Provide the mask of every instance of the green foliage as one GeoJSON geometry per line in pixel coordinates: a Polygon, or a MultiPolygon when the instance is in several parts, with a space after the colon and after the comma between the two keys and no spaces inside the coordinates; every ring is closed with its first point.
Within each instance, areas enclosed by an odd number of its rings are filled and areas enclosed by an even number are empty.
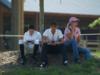
{"type": "Polygon", "coordinates": [[[95,20],[91,23],[89,25],[90,28],[94,28],[95,26],[100,25],[100,16],[99,18],[95,20]]]}

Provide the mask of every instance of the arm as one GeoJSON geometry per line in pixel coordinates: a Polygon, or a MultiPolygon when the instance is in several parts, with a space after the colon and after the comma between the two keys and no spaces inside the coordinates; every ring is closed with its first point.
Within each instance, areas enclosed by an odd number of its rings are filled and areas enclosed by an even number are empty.
{"type": "Polygon", "coordinates": [[[28,36],[29,36],[27,33],[27,31],[24,35],[23,40],[24,43],[32,43],[33,45],[34,41],[32,40],[30,40],[28,36]]]}
{"type": "Polygon", "coordinates": [[[78,35],[77,37],[77,41],[79,44],[80,40],[80,35],[78,35]]]}
{"type": "Polygon", "coordinates": [[[26,38],[27,36],[25,31],[23,38],[24,43],[28,42],[27,41],[26,38]]]}
{"type": "Polygon", "coordinates": [[[81,35],[80,29],[78,27],[77,36],[76,34],[76,39],[78,43],[80,42],[81,38],[80,33],[81,35]]]}
{"type": "Polygon", "coordinates": [[[42,37],[40,32],[38,32],[38,35],[37,44],[40,44],[41,46],[42,41],[42,37]]]}
{"type": "Polygon", "coordinates": [[[71,32],[69,32],[65,35],[70,39],[73,37],[73,33],[71,32]]]}
{"type": "Polygon", "coordinates": [[[48,43],[48,40],[46,36],[43,36],[42,39],[42,43],[48,43]]]}
{"type": "Polygon", "coordinates": [[[62,37],[64,37],[61,31],[59,29],[58,35],[59,33],[58,37],[59,35],[59,40],[55,43],[58,44],[63,44],[64,42],[64,38],[62,37]]]}
{"type": "Polygon", "coordinates": [[[18,43],[19,45],[24,44],[23,39],[23,37],[20,37],[18,41],[18,43]]]}
{"type": "Polygon", "coordinates": [[[62,38],[57,42],[55,43],[58,44],[63,44],[64,43],[64,39],[62,38]]]}
{"type": "Polygon", "coordinates": [[[69,28],[66,28],[64,34],[64,38],[72,39],[71,38],[73,37],[73,34],[69,28]]]}
{"type": "Polygon", "coordinates": [[[47,43],[48,43],[48,36],[47,38],[48,34],[48,30],[45,30],[44,34],[43,32],[42,40],[42,44],[47,43]]]}

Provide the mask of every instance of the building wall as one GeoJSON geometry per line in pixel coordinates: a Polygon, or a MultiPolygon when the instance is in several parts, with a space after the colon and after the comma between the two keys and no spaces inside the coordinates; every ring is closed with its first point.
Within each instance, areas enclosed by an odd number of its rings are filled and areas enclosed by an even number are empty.
{"type": "MultiPolygon", "coordinates": [[[[69,15],[65,14],[67,15],[60,14],[54,15],[56,14],[52,14],[48,13],[50,14],[45,14],[44,18],[45,22],[44,21],[45,25],[45,28],[48,28],[52,22],[56,22],[59,28],[66,26],[64,27],[66,27],[68,21],[71,16],[71,15],[69,15]]],[[[34,25],[36,29],[39,29],[39,13],[31,12],[32,13],[28,12],[25,12],[24,19],[24,25],[26,30],[25,31],[27,30],[29,25],[34,25]]],[[[75,16],[79,18],[80,19],[80,23],[79,27],[83,30],[90,29],[88,27],[89,23],[90,23],[96,19],[97,18],[99,17],[91,17],[87,16],[83,17],[85,16],[76,15],[72,15],[73,16],[75,16]]],[[[3,16],[4,20],[4,22],[3,20],[5,28],[3,29],[8,30],[6,29],[10,30],[10,27],[9,27],[11,24],[11,15],[6,13],[5,14],[4,18],[3,16]]],[[[97,28],[99,27],[95,28],[95,29],[99,29],[97,28]]]]}
{"type": "MultiPolygon", "coordinates": [[[[4,20],[5,22],[4,17],[5,16],[4,13],[9,11],[7,10],[6,9],[1,3],[0,5],[0,35],[4,34],[4,30],[5,26],[3,25],[5,24],[4,20]]],[[[4,44],[3,46],[4,42],[4,38],[0,37],[0,48],[4,48],[4,44]]]]}
{"type": "MultiPolygon", "coordinates": [[[[68,19],[72,16],[67,14],[60,14],[46,13],[44,18],[45,20],[45,29],[49,27],[51,23],[52,22],[56,22],[58,26],[58,28],[62,29],[63,32],[65,27],[66,27],[68,20],[68,19]]],[[[24,15],[24,27],[26,32],[28,30],[28,26],[30,25],[34,25],[37,30],[39,30],[39,13],[31,12],[25,12],[24,15]]],[[[98,17],[81,16],[83,15],[79,16],[81,15],[72,15],[73,16],[75,16],[79,18],[80,19],[80,23],[79,27],[81,28],[83,34],[84,33],[92,33],[90,32],[94,33],[92,32],[97,33],[98,31],[98,27],[94,29],[92,29],[88,28],[89,23],[90,23],[96,19],[98,17]]],[[[1,27],[3,30],[4,31],[3,34],[10,34],[11,30],[11,14],[10,14],[6,12],[7,13],[2,13],[4,14],[3,19],[3,27],[1,27]]],[[[8,40],[8,44],[10,39],[11,41],[11,39],[10,37],[8,40]]],[[[9,44],[9,46],[12,46],[10,44],[9,44]]],[[[9,47],[7,47],[9,48],[11,47],[9,47]]]]}

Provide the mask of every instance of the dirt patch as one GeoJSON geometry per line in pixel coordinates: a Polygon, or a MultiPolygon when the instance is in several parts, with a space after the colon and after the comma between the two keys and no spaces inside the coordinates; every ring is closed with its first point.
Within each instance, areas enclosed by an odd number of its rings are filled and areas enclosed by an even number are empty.
{"type": "Polygon", "coordinates": [[[7,51],[5,52],[0,52],[0,66],[8,64],[16,64],[17,63],[18,55],[19,54],[18,51],[7,51]]]}

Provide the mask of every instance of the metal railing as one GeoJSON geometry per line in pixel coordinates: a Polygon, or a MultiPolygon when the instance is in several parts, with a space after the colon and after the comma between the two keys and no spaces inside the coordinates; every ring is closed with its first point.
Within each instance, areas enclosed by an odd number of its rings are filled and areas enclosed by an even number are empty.
{"type": "Polygon", "coordinates": [[[91,48],[89,49],[99,50],[100,48],[100,33],[93,33],[91,34],[81,34],[83,46],[86,47],[91,48]],[[90,39],[94,37],[96,39],[90,39]]]}
{"type": "MultiPolygon", "coordinates": [[[[92,34],[81,34],[82,39],[81,39],[81,44],[83,47],[88,47],[92,49],[100,49],[100,33],[92,33],[92,34]],[[95,37],[96,39],[89,40],[91,39],[91,37],[95,37]],[[90,37],[90,36],[92,36],[90,37]]],[[[23,37],[23,35],[0,35],[0,38],[19,38],[19,37],[23,37]]],[[[9,44],[9,39],[7,39],[6,41],[4,41],[4,43],[8,43],[9,44]]],[[[5,40],[5,39],[2,39],[5,40]]]]}

